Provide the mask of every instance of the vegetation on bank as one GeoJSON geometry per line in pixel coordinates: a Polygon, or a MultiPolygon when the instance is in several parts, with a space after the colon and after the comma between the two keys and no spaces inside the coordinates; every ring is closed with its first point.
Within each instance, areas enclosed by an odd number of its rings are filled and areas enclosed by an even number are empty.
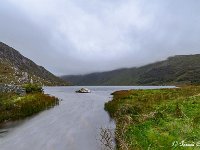
{"type": "Polygon", "coordinates": [[[27,94],[32,93],[42,93],[43,91],[42,87],[36,84],[32,84],[28,83],[30,84],[26,84],[22,86],[25,90],[27,94]]]}
{"type": "Polygon", "coordinates": [[[0,93],[0,123],[7,121],[16,120],[24,118],[32,115],[41,111],[52,107],[59,104],[59,102],[58,98],[44,94],[43,95],[42,88],[36,85],[32,85],[30,84],[23,87],[26,87],[27,94],[23,96],[20,96],[16,94],[12,93],[0,93]]]}
{"type": "Polygon", "coordinates": [[[116,121],[116,129],[115,133],[117,145],[118,149],[123,150],[152,150],[165,150],[174,149],[179,150],[184,149],[200,149],[200,87],[181,87],[183,88],[167,89],[145,90],[141,90],[119,91],[113,93],[113,100],[105,104],[105,108],[109,113],[116,121]]]}

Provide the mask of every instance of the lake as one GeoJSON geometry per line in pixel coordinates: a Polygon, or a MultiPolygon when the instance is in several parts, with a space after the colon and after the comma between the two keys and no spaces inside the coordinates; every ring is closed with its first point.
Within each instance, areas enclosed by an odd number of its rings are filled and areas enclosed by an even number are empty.
{"type": "Polygon", "coordinates": [[[101,150],[101,144],[99,141],[100,128],[109,128],[114,129],[115,125],[114,121],[110,119],[110,118],[106,111],[104,111],[104,103],[112,99],[111,93],[118,90],[137,89],[144,89],[167,88],[171,87],[140,86],[101,86],[97,87],[93,86],[85,87],[90,89],[93,93],[79,94],[74,92],[82,87],[76,86],[71,86],[69,87],[44,87],[44,92],[57,97],[61,100],[59,105],[51,109],[42,112],[34,116],[21,121],[14,122],[5,126],[1,128],[0,133],[0,149],[3,150],[101,150]]]}

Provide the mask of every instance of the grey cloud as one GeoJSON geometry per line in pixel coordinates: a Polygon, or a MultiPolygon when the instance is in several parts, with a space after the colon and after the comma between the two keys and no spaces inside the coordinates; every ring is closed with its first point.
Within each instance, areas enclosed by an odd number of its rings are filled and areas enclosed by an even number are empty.
{"type": "Polygon", "coordinates": [[[199,41],[200,27],[199,28],[200,20],[200,2],[196,0],[185,1],[179,0],[154,0],[150,1],[144,0],[96,0],[92,1],[88,0],[62,0],[58,1],[50,0],[2,0],[0,7],[0,40],[18,49],[21,53],[58,75],[65,74],[82,74],[97,71],[101,71],[110,70],[123,67],[127,67],[140,66],[152,62],[177,54],[191,54],[200,52],[200,45],[199,41]]]}

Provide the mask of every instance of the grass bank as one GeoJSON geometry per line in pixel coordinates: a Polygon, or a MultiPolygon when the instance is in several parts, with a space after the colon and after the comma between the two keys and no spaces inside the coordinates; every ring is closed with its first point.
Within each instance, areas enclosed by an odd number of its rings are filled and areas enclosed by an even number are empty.
{"type": "Polygon", "coordinates": [[[9,121],[21,119],[32,115],[41,111],[52,107],[58,104],[59,102],[59,100],[55,97],[51,96],[41,93],[31,93],[24,96],[20,96],[12,93],[0,93],[0,123],[2,123],[6,121],[9,121]]]}
{"type": "Polygon", "coordinates": [[[167,150],[174,149],[181,150],[200,149],[200,87],[181,87],[183,88],[169,89],[145,90],[141,90],[119,91],[113,93],[113,100],[105,104],[105,110],[107,110],[112,118],[114,118],[116,122],[116,129],[115,133],[118,149],[123,150],[167,150]],[[193,145],[186,145],[191,144],[193,145]]]}

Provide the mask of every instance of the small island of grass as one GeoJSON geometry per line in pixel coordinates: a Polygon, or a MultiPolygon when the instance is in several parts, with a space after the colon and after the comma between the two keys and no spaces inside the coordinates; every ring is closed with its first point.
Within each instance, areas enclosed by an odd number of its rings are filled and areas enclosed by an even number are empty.
{"type": "Polygon", "coordinates": [[[118,91],[113,93],[113,100],[105,104],[105,110],[107,110],[112,118],[114,118],[116,122],[115,136],[117,144],[117,149],[124,150],[143,150],[147,149],[158,150],[164,150],[175,149],[179,150],[186,149],[199,149],[198,145],[200,141],[200,87],[185,87],[170,89],[142,90],[118,91]],[[194,144],[191,146],[187,148],[187,144],[194,144]]]}
{"type": "Polygon", "coordinates": [[[13,93],[9,93],[5,92],[6,93],[0,93],[0,123],[6,122],[7,121],[11,121],[25,118],[26,117],[30,116],[37,113],[41,111],[52,107],[56,105],[58,105],[59,101],[58,98],[51,96],[48,95],[43,93],[42,87],[41,87],[37,85],[29,84],[22,86],[25,88],[26,92],[26,94],[21,96],[17,94],[13,93]]]}

